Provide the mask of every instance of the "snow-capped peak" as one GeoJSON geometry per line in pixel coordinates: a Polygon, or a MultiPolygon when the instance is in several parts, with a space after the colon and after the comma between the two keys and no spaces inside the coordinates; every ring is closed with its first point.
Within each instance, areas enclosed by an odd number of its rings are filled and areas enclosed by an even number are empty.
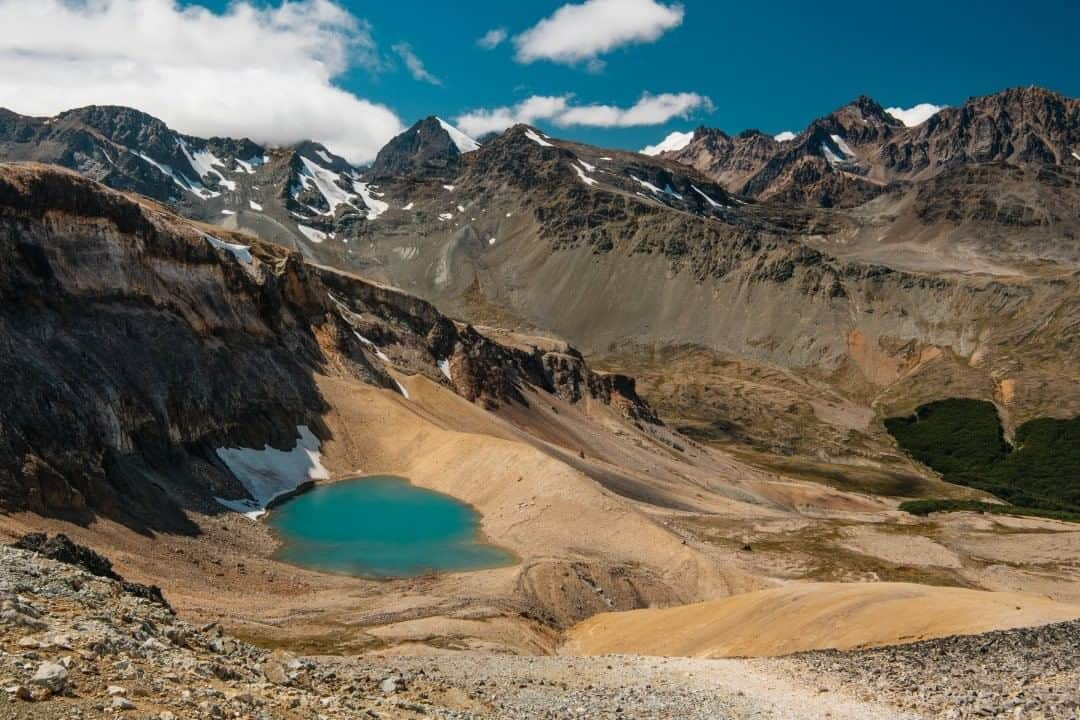
{"type": "Polygon", "coordinates": [[[682,150],[693,140],[694,132],[680,132],[676,131],[671,133],[661,141],[655,145],[651,145],[646,147],[641,150],[641,154],[652,156],[658,155],[662,152],[682,150]]]}
{"type": "Polygon", "coordinates": [[[479,143],[455,127],[446,122],[440,118],[436,117],[436,119],[440,125],[448,134],[451,140],[462,154],[477,150],[480,146],[479,143]]]}

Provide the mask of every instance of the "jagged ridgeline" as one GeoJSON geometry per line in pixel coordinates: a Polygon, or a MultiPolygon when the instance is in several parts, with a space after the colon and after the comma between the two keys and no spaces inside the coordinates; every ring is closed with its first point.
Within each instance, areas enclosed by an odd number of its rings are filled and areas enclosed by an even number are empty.
{"type": "Polygon", "coordinates": [[[539,392],[574,403],[588,399],[611,405],[632,423],[657,423],[654,412],[636,395],[632,378],[591,372],[580,353],[564,343],[502,345],[468,325],[453,322],[422,299],[325,268],[308,266],[296,252],[221,228],[191,222],[144,198],[120,194],[66,170],[43,165],[1,164],[0,169],[0,247],[7,259],[0,273],[0,374],[18,390],[0,398],[0,505],[81,519],[95,512],[138,525],[194,531],[182,508],[221,512],[214,497],[243,498],[247,494],[214,453],[220,447],[294,447],[297,427],[311,427],[315,436],[328,437],[321,418],[328,408],[315,378],[325,374],[404,394],[392,371],[422,374],[466,398],[493,409],[510,402],[527,407],[539,392]]]}

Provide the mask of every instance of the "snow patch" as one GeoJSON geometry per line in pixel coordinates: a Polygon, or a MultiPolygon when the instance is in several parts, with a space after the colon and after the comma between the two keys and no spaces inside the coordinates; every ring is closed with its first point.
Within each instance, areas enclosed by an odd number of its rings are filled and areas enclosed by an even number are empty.
{"type": "Polygon", "coordinates": [[[341,175],[316,164],[307,158],[301,156],[301,160],[309,177],[326,200],[329,206],[329,211],[321,214],[326,215],[333,215],[339,205],[347,205],[354,207],[352,195],[340,187],[341,175]]]}
{"type": "Polygon", "coordinates": [[[216,168],[220,167],[223,170],[227,169],[226,164],[209,149],[205,149],[192,153],[185,143],[181,138],[180,146],[192,166],[201,179],[212,175],[217,177],[221,186],[231,191],[235,191],[237,186],[235,182],[227,179],[221,171],[216,168]]]}
{"type": "Polygon", "coordinates": [[[297,426],[299,437],[293,450],[276,450],[268,445],[262,449],[240,448],[218,448],[215,453],[247,491],[252,499],[232,500],[214,498],[221,504],[231,510],[243,514],[252,519],[257,519],[265,513],[267,505],[280,496],[294,491],[305,483],[318,480],[329,480],[330,474],[321,463],[320,442],[307,426],[297,426]]]}
{"type": "Polygon", "coordinates": [[[791,131],[783,131],[773,136],[775,140],[781,142],[787,142],[793,140],[797,137],[797,134],[791,131]]]}
{"type": "Polygon", "coordinates": [[[578,161],[581,166],[588,172],[594,172],[596,169],[596,167],[584,161],[579,158],[578,161]]]}
{"type": "Polygon", "coordinates": [[[408,203],[408,204],[402,207],[402,210],[409,210],[413,209],[414,205],[413,201],[408,203]]]}
{"type": "Polygon", "coordinates": [[[367,219],[374,220],[389,209],[389,204],[381,200],[377,199],[376,195],[381,195],[381,193],[374,193],[371,187],[368,183],[354,181],[353,186],[361,198],[367,209],[367,219]]]}
{"type": "Polygon", "coordinates": [[[490,237],[488,243],[489,241],[489,245],[494,245],[496,242],[496,238],[494,237],[490,237]]]}
{"type": "Polygon", "coordinates": [[[647,181],[641,179],[631,174],[631,178],[644,187],[654,193],[659,194],[665,194],[681,200],[684,198],[667,184],[664,189],[662,189],[647,181]]]}
{"type": "Polygon", "coordinates": [[[448,380],[453,381],[450,364],[448,358],[447,358],[437,360],[437,365],[439,369],[444,375],[448,380]]]}
{"type": "Polygon", "coordinates": [[[575,170],[580,180],[590,187],[598,184],[598,181],[588,176],[584,170],[576,164],[571,163],[571,167],[575,170]]]}
{"type": "Polygon", "coordinates": [[[554,147],[554,146],[536,133],[533,130],[529,129],[525,131],[525,136],[539,145],[545,147],[554,147]]]}
{"type": "Polygon", "coordinates": [[[309,240],[316,243],[323,243],[328,237],[326,233],[315,228],[301,224],[296,225],[300,232],[309,240]]]}
{"type": "Polygon", "coordinates": [[[226,209],[221,210],[221,215],[235,215],[236,213],[235,211],[226,209]]]}
{"type": "Polygon", "coordinates": [[[459,213],[464,213],[465,211],[465,207],[460,204],[456,206],[459,213]]]}
{"type": "Polygon", "coordinates": [[[460,152],[464,154],[479,149],[479,143],[455,127],[447,123],[440,118],[435,118],[445,132],[446,131],[452,141],[460,152]]]}
{"type": "Polygon", "coordinates": [[[204,234],[204,237],[209,244],[218,249],[223,250],[229,253],[238,261],[247,264],[252,263],[252,257],[249,247],[244,245],[228,243],[223,241],[208,234],[204,234]]]}
{"type": "Polygon", "coordinates": [[[841,136],[835,134],[830,136],[833,141],[844,154],[850,158],[855,158],[855,153],[847,144],[841,136]]]}
{"type": "Polygon", "coordinates": [[[397,386],[397,387],[401,394],[405,399],[410,399],[409,393],[403,385],[395,378],[394,380],[397,386]]]}
{"type": "Polygon", "coordinates": [[[263,211],[263,206],[253,200],[249,200],[249,206],[252,210],[259,211],[263,211]]]}
{"type": "Polygon", "coordinates": [[[328,164],[332,165],[334,162],[333,158],[328,155],[323,149],[319,149],[314,152],[322,161],[328,164]]]}
{"type": "Polygon", "coordinates": [[[453,214],[448,212],[444,212],[439,214],[438,219],[441,221],[447,221],[453,218],[453,214]]]}
{"type": "Polygon", "coordinates": [[[456,186],[447,184],[448,185],[443,185],[443,188],[449,192],[453,192],[456,186]]]}
{"type": "Polygon", "coordinates": [[[693,190],[707,201],[712,207],[717,208],[722,208],[726,206],[716,201],[693,184],[691,186],[693,190]]]}
{"type": "Polygon", "coordinates": [[[1080,154],[1079,154],[1075,151],[1071,151],[1071,154],[1075,159],[1080,160],[1080,154]]]}
{"type": "Polygon", "coordinates": [[[363,336],[358,332],[354,330],[354,335],[364,344],[373,350],[376,356],[381,360],[385,362],[390,362],[390,358],[383,353],[379,347],[371,340],[363,336]]]}
{"type": "Polygon", "coordinates": [[[680,150],[684,148],[693,140],[694,132],[680,132],[676,131],[671,133],[658,143],[654,145],[647,146],[640,151],[643,155],[656,156],[663,152],[672,152],[680,150]]]}

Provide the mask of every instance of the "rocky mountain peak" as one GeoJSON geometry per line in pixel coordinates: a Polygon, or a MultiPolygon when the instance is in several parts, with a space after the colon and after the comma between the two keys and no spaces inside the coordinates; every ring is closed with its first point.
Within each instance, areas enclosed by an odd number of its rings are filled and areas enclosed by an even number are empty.
{"type": "Polygon", "coordinates": [[[411,174],[424,178],[452,178],[460,169],[460,160],[462,155],[479,147],[476,142],[452,126],[435,116],[429,116],[417,122],[407,130],[393,138],[379,152],[370,172],[372,179],[395,177],[411,174]]]}

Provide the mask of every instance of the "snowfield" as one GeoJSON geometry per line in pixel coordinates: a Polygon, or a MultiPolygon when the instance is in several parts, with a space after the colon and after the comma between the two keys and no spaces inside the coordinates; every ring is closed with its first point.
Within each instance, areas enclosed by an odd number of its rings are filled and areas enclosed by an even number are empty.
{"type": "Polygon", "coordinates": [[[297,426],[299,437],[293,449],[282,451],[265,445],[263,449],[240,448],[218,448],[215,453],[247,491],[252,499],[234,500],[215,498],[221,505],[256,520],[266,512],[266,508],[275,498],[294,491],[305,483],[318,480],[329,480],[330,474],[321,463],[320,442],[307,426],[297,426]]]}

